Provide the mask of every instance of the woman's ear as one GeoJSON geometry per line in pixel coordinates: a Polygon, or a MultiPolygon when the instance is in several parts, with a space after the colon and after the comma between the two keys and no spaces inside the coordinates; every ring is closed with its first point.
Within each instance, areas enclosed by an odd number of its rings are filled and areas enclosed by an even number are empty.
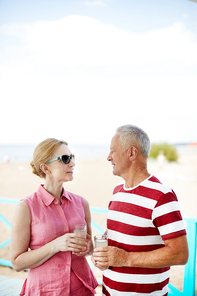
{"type": "Polygon", "coordinates": [[[44,175],[49,175],[51,172],[48,167],[46,163],[43,163],[40,165],[40,169],[46,174],[44,175]]]}

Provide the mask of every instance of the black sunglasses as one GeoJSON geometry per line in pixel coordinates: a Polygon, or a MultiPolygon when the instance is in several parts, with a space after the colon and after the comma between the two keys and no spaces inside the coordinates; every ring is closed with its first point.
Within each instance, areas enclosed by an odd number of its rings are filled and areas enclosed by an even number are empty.
{"type": "Polygon", "coordinates": [[[74,162],[75,158],[75,155],[73,154],[69,155],[71,156],[67,155],[63,155],[54,159],[50,160],[47,162],[45,163],[49,163],[53,161],[61,159],[60,160],[63,162],[61,163],[68,164],[69,164],[72,159],[73,159],[74,162]]]}

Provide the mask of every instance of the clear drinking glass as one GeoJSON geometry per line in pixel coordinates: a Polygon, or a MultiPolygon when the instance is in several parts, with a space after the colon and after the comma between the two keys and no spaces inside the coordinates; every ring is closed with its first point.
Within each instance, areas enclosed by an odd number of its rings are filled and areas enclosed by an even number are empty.
{"type": "Polygon", "coordinates": [[[108,246],[108,244],[107,235],[98,235],[94,236],[94,238],[95,248],[103,246],[108,246]]]}
{"type": "Polygon", "coordinates": [[[74,233],[80,234],[81,235],[85,237],[86,237],[87,229],[87,228],[86,224],[76,224],[72,226],[74,227],[74,233]]]}

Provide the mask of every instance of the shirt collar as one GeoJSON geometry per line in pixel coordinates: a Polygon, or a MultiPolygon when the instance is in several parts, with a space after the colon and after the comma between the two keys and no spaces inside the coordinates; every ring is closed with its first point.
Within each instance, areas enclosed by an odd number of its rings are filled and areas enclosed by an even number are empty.
{"type": "MultiPolygon", "coordinates": [[[[46,206],[49,206],[52,202],[57,201],[55,197],[52,195],[45,189],[43,184],[41,184],[38,189],[38,195],[42,200],[46,206]]],[[[61,197],[61,201],[64,197],[65,198],[69,200],[71,200],[71,197],[70,197],[68,192],[63,188],[62,194],[61,197]]]]}

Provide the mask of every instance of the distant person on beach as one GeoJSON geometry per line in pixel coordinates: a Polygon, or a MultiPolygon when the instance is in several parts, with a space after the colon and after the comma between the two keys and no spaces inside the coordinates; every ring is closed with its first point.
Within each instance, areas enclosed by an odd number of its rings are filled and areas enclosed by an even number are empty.
{"type": "Polygon", "coordinates": [[[8,154],[7,153],[4,157],[4,163],[9,164],[10,162],[10,158],[8,154]]]}
{"type": "Polygon", "coordinates": [[[146,133],[141,129],[132,125],[127,125],[118,128],[111,142],[110,151],[107,159],[113,166],[113,174],[124,178],[124,184],[116,186],[113,192],[113,196],[109,204],[107,219],[107,226],[108,246],[105,247],[95,248],[92,259],[96,267],[103,271],[103,295],[109,296],[120,295],[155,295],[159,296],[168,294],[168,289],[170,266],[175,265],[183,265],[187,263],[188,257],[188,247],[185,228],[180,211],[178,201],[174,191],[167,186],[162,184],[156,177],[148,173],[147,166],[147,160],[150,149],[150,142],[146,133]]]}
{"type": "Polygon", "coordinates": [[[44,179],[44,185],[40,185],[37,191],[24,199],[17,206],[13,221],[12,228],[10,252],[11,262],[14,269],[18,272],[29,268],[28,276],[23,285],[20,295],[31,296],[45,295],[62,296],[91,296],[96,294],[95,288],[98,284],[85,257],[92,249],[93,245],[91,235],[91,216],[88,202],[83,198],[64,189],[63,182],[73,181],[74,156],[71,152],[66,142],[50,138],[42,142],[35,148],[31,165],[33,169],[33,173],[44,179]],[[78,223],[87,225],[87,234],[81,235],[73,232],[73,225],[78,223]]]}
{"type": "Polygon", "coordinates": [[[158,167],[161,171],[164,167],[166,162],[166,158],[164,154],[163,150],[161,150],[160,149],[159,154],[157,157],[158,167]]]}

